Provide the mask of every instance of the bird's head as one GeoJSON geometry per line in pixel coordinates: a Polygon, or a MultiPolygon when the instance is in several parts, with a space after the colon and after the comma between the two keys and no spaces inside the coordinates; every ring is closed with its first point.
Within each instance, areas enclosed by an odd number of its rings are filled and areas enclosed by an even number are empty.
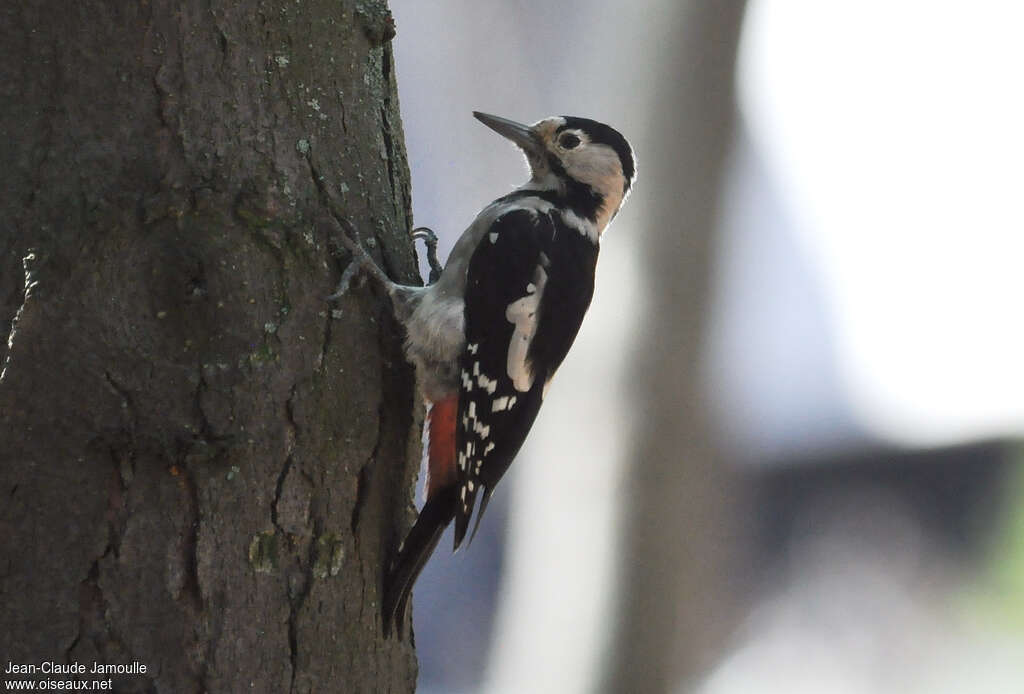
{"type": "Polygon", "coordinates": [[[575,212],[591,220],[601,231],[617,212],[631,188],[636,172],[633,150],[624,137],[612,127],[591,119],[564,116],[547,118],[529,126],[485,113],[473,112],[475,117],[489,127],[512,141],[522,149],[530,165],[532,179],[525,188],[557,191],[575,212]]]}

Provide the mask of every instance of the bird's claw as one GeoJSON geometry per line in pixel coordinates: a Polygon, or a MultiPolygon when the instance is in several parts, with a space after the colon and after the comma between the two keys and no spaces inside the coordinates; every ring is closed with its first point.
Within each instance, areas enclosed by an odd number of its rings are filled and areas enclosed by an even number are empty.
{"type": "Polygon", "coordinates": [[[355,228],[347,219],[337,218],[332,226],[337,233],[332,234],[332,238],[337,239],[340,243],[352,256],[352,260],[345,269],[334,292],[325,299],[329,301],[337,300],[347,293],[353,281],[360,271],[365,271],[386,286],[390,285],[391,281],[359,243],[359,235],[355,228]],[[340,231],[336,228],[340,226],[340,231]]]}
{"type": "MultiPolygon", "coordinates": [[[[341,246],[351,254],[352,259],[343,272],[335,291],[325,298],[329,301],[334,301],[345,295],[360,272],[365,271],[387,287],[394,286],[391,281],[363,248],[359,241],[358,233],[355,228],[347,219],[339,218],[332,225],[336,233],[331,236],[339,241],[341,246]]],[[[428,284],[433,284],[440,276],[443,269],[437,258],[437,235],[428,227],[419,227],[410,232],[413,240],[423,240],[427,250],[427,258],[430,269],[428,284]]]]}
{"type": "Polygon", "coordinates": [[[354,260],[345,269],[342,274],[335,291],[326,298],[327,301],[334,301],[339,299],[347,293],[354,279],[363,266],[362,263],[354,260]]]}
{"type": "Polygon", "coordinates": [[[437,251],[438,239],[435,233],[429,227],[417,227],[411,233],[413,240],[423,240],[427,251],[427,260],[430,267],[430,272],[428,278],[428,284],[433,284],[440,278],[443,268],[440,263],[437,256],[437,251]]]}

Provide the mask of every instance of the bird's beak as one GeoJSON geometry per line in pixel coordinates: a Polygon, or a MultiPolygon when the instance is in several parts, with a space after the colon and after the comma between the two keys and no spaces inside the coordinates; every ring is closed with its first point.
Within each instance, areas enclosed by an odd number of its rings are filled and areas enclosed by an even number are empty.
{"type": "Polygon", "coordinates": [[[543,149],[543,145],[535,132],[531,127],[511,120],[488,114],[474,111],[473,114],[475,118],[496,132],[512,141],[522,149],[528,155],[539,155],[543,149]]]}

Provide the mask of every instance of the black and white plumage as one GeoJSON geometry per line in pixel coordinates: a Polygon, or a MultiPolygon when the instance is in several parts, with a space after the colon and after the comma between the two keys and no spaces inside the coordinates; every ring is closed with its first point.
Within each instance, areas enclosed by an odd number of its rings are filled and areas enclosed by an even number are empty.
{"type": "Polygon", "coordinates": [[[635,160],[628,142],[613,128],[590,119],[554,116],[530,126],[475,112],[480,121],[516,143],[526,155],[532,175],[526,184],[488,205],[457,241],[438,280],[425,288],[393,284],[352,239],[342,238],[362,266],[387,287],[398,318],[407,330],[406,354],[416,366],[419,387],[429,407],[427,500],[386,578],[383,613],[385,631],[402,623],[411,587],[447,525],[454,519],[456,550],[464,540],[478,497],[477,524],[495,487],[519,451],[537,415],[550,381],[569,351],[592,299],[600,236],[621,206],[635,178],[635,160]]]}
{"type": "Polygon", "coordinates": [[[568,226],[557,212],[539,213],[531,209],[513,209],[495,220],[484,243],[479,244],[470,261],[465,299],[466,347],[460,358],[460,387],[456,443],[459,502],[455,517],[455,545],[462,543],[477,494],[482,495],[478,520],[492,491],[522,446],[539,410],[547,386],[574,341],[593,294],[598,246],[575,228],[568,226]]]}

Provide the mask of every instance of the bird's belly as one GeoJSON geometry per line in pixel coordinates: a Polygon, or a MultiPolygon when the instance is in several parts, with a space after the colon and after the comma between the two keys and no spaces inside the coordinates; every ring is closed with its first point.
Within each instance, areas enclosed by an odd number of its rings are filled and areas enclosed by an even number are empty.
{"type": "Polygon", "coordinates": [[[421,297],[406,324],[407,335],[405,349],[409,360],[416,365],[424,395],[431,400],[436,400],[458,390],[458,361],[465,344],[464,333],[464,301],[428,289],[421,297]]]}

